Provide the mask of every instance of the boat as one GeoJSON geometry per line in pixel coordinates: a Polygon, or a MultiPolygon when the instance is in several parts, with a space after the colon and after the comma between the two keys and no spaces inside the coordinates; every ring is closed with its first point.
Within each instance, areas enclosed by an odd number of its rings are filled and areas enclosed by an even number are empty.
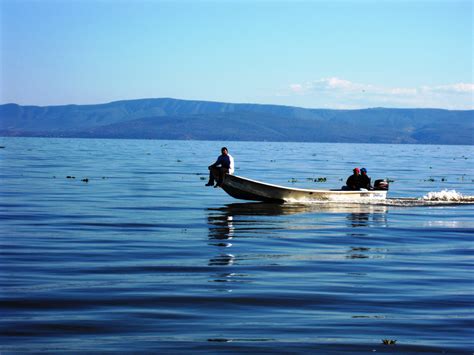
{"type": "Polygon", "coordinates": [[[388,182],[380,183],[381,180],[377,180],[375,186],[377,187],[373,190],[360,189],[362,190],[344,190],[340,189],[324,190],[319,190],[286,187],[262,182],[235,175],[226,174],[221,187],[227,194],[237,199],[266,202],[281,203],[296,203],[319,202],[342,202],[359,203],[385,200],[388,192],[388,182]]]}

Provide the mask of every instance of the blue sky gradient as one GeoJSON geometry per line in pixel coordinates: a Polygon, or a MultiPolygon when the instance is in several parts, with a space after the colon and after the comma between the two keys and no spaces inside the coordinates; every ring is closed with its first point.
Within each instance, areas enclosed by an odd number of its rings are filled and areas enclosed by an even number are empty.
{"type": "Polygon", "coordinates": [[[318,108],[413,107],[436,107],[454,109],[474,109],[473,58],[473,2],[469,0],[369,1],[194,1],[28,0],[0,0],[1,21],[0,34],[1,46],[0,103],[14,102],[20,104],[43,105],[100,103],[126,99],[162,97],[230,102],[266,103],[318,108]]]}

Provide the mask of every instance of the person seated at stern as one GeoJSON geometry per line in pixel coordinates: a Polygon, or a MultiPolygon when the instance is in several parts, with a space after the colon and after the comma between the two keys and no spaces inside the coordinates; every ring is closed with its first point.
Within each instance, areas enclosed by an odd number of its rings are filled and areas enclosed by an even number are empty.
{"type": "Polygon", "coordinates": [[[359,171],[361,171],[361,175],[359,177],[359,188],[370,190],[372,189],[371,183],[371,179],[367,174],[367,169],[365,168],[363,168],[359,171]]]}
{"type": "Polygon", "coordinates": [[[233,174],[234,170],[234,160],[232,156],[228,153],[228,149],[225,147],[221,147],[221,155],[217,158],[216,162],[209,166],[208,168],[210,172],[209,175],[209,180],[206,186],[213,186],[216,179],[216,185],[213,187],[218,187],[222,185],[225,174],[233,174]]]}

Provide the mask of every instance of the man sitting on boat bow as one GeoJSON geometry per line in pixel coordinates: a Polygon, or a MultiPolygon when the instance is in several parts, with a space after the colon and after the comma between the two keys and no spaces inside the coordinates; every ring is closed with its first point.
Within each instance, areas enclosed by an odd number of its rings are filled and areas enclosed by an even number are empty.
{"type": "Polygon", "coordinates": [[[206,186],[213,186],[216,179],[217,181],[214,187],[218,187],[222,185],[225,174],[233,174],[234,170],[234,160],[232,156],[228,153],[228,149],[225,147],[221,147],[221,155],[217,158],[216,162],[208,167],[210,171],[209,176],[209,180],[206,186]]]}

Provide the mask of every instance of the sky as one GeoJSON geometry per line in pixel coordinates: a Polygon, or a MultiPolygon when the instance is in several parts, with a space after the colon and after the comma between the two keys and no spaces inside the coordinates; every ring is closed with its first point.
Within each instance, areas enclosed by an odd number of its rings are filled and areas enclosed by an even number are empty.
{"type": "Polygon", "coordinates": [[[473,0],[325,0],[305,1],[235,0],[195,1],[181,0],[0,0],[0,104],[13,102],[24,105],[92,104],[131,99],[169,97],[180,99],[243,103],[273,104],[317,108],[351,109],[373,107],[474,109],[473,50],[473,0]]]}

